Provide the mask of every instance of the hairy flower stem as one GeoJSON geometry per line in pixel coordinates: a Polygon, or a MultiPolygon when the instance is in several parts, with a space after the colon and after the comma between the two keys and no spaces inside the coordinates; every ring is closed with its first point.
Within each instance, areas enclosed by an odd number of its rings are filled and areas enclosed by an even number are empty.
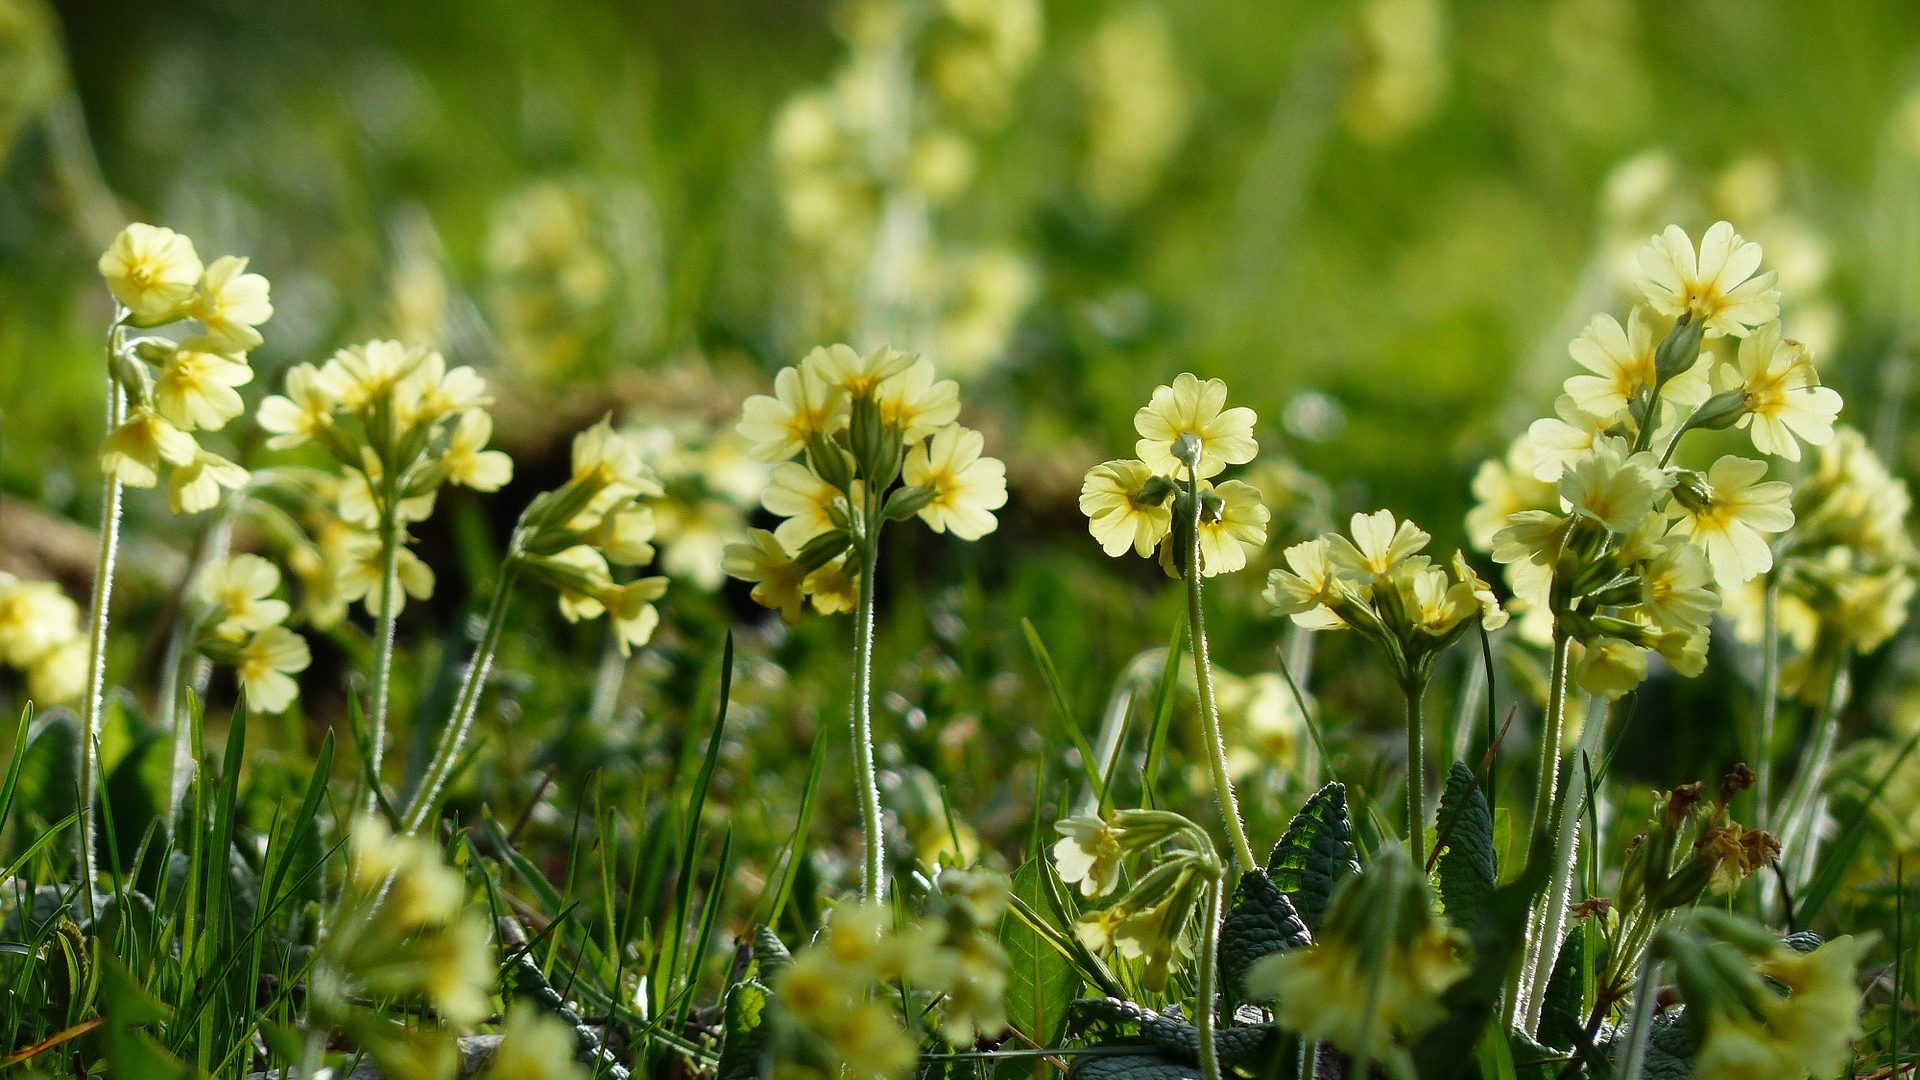
{"type": "Polygon", "coordinates": [[[1756,828],[1763,830],[1769,829],[1771,806],[1772,754],[1777,716],[1779,673],[1778,609],[1780,590],[1780,577],[1777,566],[1765,576],[1763,593],[1762,668],[1759,690],[1759,716],[1754,757],[1755,776],[1754,795],[1756,828]]]}
{"type": "MultiPolygon", "coordinates": [[[[77,836],[76,869],[83,907],[89,921],[95,916],[94,885],[95,868],[94,817],[93,807],[98,767],[98,749],[104,706],[106,652],[112,583],[118,549],[123,486],[117,474],[107,474],[103,487],[100,542],[89,608],[87,686],[83,702],[78,788],[79,814],[77,836]]],[[[107,347],[106,431],[109,435],[125,421],[126,398],[116,373],[116,359],[124,340],[125,311],[120,312],[109,332],[107,347]]]]}
{"type": "Polygon", "coordinates": [[[1426,867],[1425,838],[1426,805],[1424,782],[1425,761],[1423,701],[1428,681],[1426,674],[1415,674],[1402,683],[1406,709],[1408,812],[1407,825],[1413,865],[1422,868],[1426,867]]]}
{"type": "Polygon", "coordinates": [[[1545,994],[1559,956],[1560,943],[1565,931],[1574,878],[1579,863],[1580,827],[1587,808],[1586,796],[1590,787],[1578,773],[1581,764],[1597,758],[1606,725],[1607,712],[1604,698],[1591,698],[1576,757],[1567,767],[1568,781],[1560,795],[1554,820],[1555,852],[1549,887],[1529,928],[1535,931],[1527,943],[1527,958],[1523,976],[1521,1027],[1528,1033],[1536,1032],[1543,1016],[1545,994]]]}
{"type": "MultiPolygon", "coordinates": [[[[884,870],[885,862],[883,822],[874,751],[872,713],[872,656],[874,639],[875,593],[881,521],[877,512],[870,512],[865,518],[871,525],[859,548],[861,563],[858,606],[856,610],[854,687],[850,721],[864,832],[862,899],[870,903],[882,901],[885,889],[884,870]]],[[[869,499],[869,511],[875,510],[869,499]]]]}
{"type": "Polygon", "coordinates": [[[1197,973],[1195,1022],[1198,1036],[1199,1062],[1203,1080],[1222,1080],[1215,1035],[1218,974],[1217,970],[1218,940],[1223,917],[1226,877],[1216,865],[1214,877],[1207,888],[1205,933],[1200,941],[1197,973]]]}
{"type": "Polygon", "coordinates": [[[432,821],[437,810],[439,796],[456,763],[475,718],[506,621],[512,592],[520,569],[519,538],[517,534],[503,563],[480,642],[468,665],[456,699],[454,710],[429,762],[414,795],[402,815],[402,832],[409,834],[418,832],[432,821]]]}
{"type": "Polygon", "coordinates": [[[1190,643],[1194,663],[1200,714],[1212,783],[1230,843],[1234,872],[1243,872],[1258,866],[1247,836],[1230,776],[1217,706],[1204,621],[1200,541],[1200,500],[1194,470],[1189,469],[1189,490],[1191,514],[1185,574],[1187,589],[1190,643]]]}
{"type": "Polygon", "coordinates": [[[1560,761],[1560,744],[1563,739],[1571,640],[1556,626],[1550,672],[1548,696],[1540,737],[1535,797],[1528,834],[1529,839],[1548,827],[1557,790],[1560,761]]]}
{"type": "Polygon", "coordinates": [[[369,759],[367,771],[371,786],[368,793],[366,809],[371,813],[379,806],[380,775],[384,754],[398,611],[395,594],[398,586],[399,530],[399,494],[393,468],[389,466],[382,471],[381,488],[382,509],[379,521],[381,570],[379,622],[368,753],[369,759]]]}
{"type": "Polygon", "coordinates": [[[1634,1009],[1626,1029],[1627,1045],[1617,1056],[1616,1080],[1639,1080],[1643,1070],[1657,996],[1659,964],[1650,950],[1642,958],[1634,992],[1634,1009]]]}

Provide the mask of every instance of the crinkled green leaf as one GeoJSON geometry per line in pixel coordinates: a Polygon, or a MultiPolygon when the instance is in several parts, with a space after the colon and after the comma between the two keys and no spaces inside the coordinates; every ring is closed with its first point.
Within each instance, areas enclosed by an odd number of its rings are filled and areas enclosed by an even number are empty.
{"type": "Polygon", "coordinates": [[[1197,1065],[1172,1061],[1160,1056],[1148,1054],[1076,1055],[1067,1073],[1069,1080],[1204,1080],[1197,1065]]]}
{"type": "Polygon", "coordinates": [[[1335,885],[1342,878],[1359,870],[1343,784],[1332,781],[1311,797],[1296,815],[1268,859],[1267,869],[1272,882],[1286,895],[1310,930],[1317,931],[1335,885]]]}
{"type": "Polygon", "coordinates": [[[1222,981],[1231,996],[1245,993],[1241,980],[1254,962],[1270,954],[1312,944],[1312,934],[1292,903],[1262,870],[1254,869],[1242,875],[1235,891],[1233,902],[1222,922],[1219,946],[1219,962],[1222,981]]]}
{"type": "Polygon", "coordinates": [[[1438,864],[1441,896],[1450,921],[1477,938],[1475,923],[1484,917],[1488,899],[1498,882],[1498,864],[1494,843],[1494,820],[1472,771],[1457,761],[1451,766],[1438,807],[1436,835],[1443,848],[1438,864]]]}
{"type": "Polygon", "coordinates": [[[1586,1003],[1593,995],[1592,927],[1589,922],[1575,924],[1563,940],[1546,992],[1539,1031],[1541,1043],[1567,1051],[1578,1047],[1584,1039],[1586,1019],[1586,1003]]]}
{"type": "MultiPolygon", "coordinates": [[[[1076,1019],[1091,1033],[1104,1033],[1109,1041],[1134,1036],[1170,1061],[1185,1064],[1198,1063],[1199,1034],[1196,1026],[1182,1018],[1161,1013],[1131,1001],[1109,998],[1080,1000],[1073,1004],[1076,1019]]],[[[1280,1043],[1280,1032],[1272,1023],[1248,1022],[1236,1027],[1216,1027],[1214,1042],[1222,1070],[1243,1066],[1258,1074],[1260,1065],[1280,1043]]]]}
{"type": "MultiPolygon", "coordinates": [[[[1698,1038],[1683,1006],[1665,1011],[1652,1019],[1641,1075],[1642,1080],[1691,1080],[1693,1062],[1698,1050],[1698,1038]]],[[[1629,1042],[1630,1035],[1626,1025],[1604,1031],[1599,1041],[1602,1055],[1611,1070],[1629,1042]]]]}
{"type": "Polygon", "coordinates": [[[725,998],[724,1039],[717,1067],[717,1080],[754,1080],[761,1074],[766,1048],[766,1012],[771,996],[768,987],[756,979],[750,979],[731,986],[725,998]]]}

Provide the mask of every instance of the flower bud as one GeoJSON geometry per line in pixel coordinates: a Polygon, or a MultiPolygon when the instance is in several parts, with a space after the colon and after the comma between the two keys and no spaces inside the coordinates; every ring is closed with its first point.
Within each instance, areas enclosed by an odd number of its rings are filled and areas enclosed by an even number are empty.
{"type": "Polygon", "coordinates": [[[1749,406],[1744,388],[1736,388],[1713,395],[1692,414],[1688,421],[1688,427],[1709,430],[1721,430],[1731,427],[1747,414],[1749,406]]]}
{"type": "Polygon", "coordinates": [[[1706,323],[1684,314],[1656,348],[1655,357],[1656,379],[1662,384],[1693,367],[1699,359],[1706,323]]]}

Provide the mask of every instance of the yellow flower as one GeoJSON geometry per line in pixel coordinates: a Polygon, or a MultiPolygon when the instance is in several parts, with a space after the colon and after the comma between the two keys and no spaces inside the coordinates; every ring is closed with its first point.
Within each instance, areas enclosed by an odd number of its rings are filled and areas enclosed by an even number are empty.
{"type": "Polygon", "coordinates": [[[256,328],[272,317],[273,309],[269,299],[269,282],[262,275],[246,272],[248,259],[224,255],[208,265],[198,293],[187,306],[186,313],[201,322],[213,338],[226,347],[243,352],[259,346],[263,339],[256,328]]]}
{"type": "Polygon", "coordinates": [[[1574,673],[1575,682],[1588,693],[1618,699],[1639,686],[1647,676],[1647,651],[1620,639],[1604,636],[1583,641],[1574,673]]]}
{"type": "Polygon", "coordinates": [[[458,916],[465,901],[465,884],[460,874],[445,864],[435,843],[416,835],[394,835],[384,821],[368,813],[355,818],[348,833],[350,887],[365,897],[380,897],[384,928],[406,935],[421,928],[448,924],[458,916]]]}
{"type": "Polygon", "coordinates": [[[1431,539],[1430,535],[1410,521],[1397,522],[1391,511],[1383,509],[1370,514],[1356,513],[1350,518],[1349,529],[1352,539],[1336,534],[1328,536],[1328,558],[1339,571],[1368,582],[1379,582],[1423,550],[1431,539]]]}
{"type": "Polygon", "coordinates": [[[1199,528],[1200,557],[1202,576],[1212,576],[1237,571],[1246,565],[1249,550],[1258,550],[1265,545],[1270,514],[1262,503],[1259,491],[1248,484],[1236,480],[1224,482],[1216,486],[1202,482],[1202,512],[1199,528]],[[1213,509],[1214,497],[1219,501],[1217,510],[1213,509]]]}
{"type": "Polygon", "coordinates": [[[447,446],[441,458],[441,465],[448,482],[482,492],[496,491],[511,480],[513,460],[504,451],[484,449],[491,438],[493,426],[490,416],[483,410],[475,408],[462,413],[450,434],[447,446]]]}
{"type": "Polygon", "coordinates": [[[857,599],[859,576],[850,565],[847,557],[843,555],[812,572],[805,578],[802,587],[815,611],[823,615],[853,612],[857,599]]]}
{"type": "Polygon", "coordinates": [[[1602,430],[1606,425],[1602,418],[1582,410],[1568,393],[1556,399],[1556,417],[1536,419],[1529,427],[1527,437],[1530,446],[1534,478],[1552,484],[1560,479],[1566,467],[1590,450],[1602,436],[1602,430]]]}
{"type": "MultiPolygon", "coordinates": [[[[340,479],[336,493],[336,510],[342,519],[362,529],[373,530],[379,527],[382,507],[378,495],[384,471],[379,458],[370,447],[362,446],[360,468],[347,471],[340,479]]],[[[431,488],[422,494],[399,499],[396,518],[402,525],[425,520],[431,516],[437,500],[437,490],[431,488]]]]}
{"type": "Polygon", "coordinates": [[[1779,317],[1779,296],[1773,272],[1756,275],[1763,256],[1759,245],[1742,239],[1728,222],[1720,221],[1708,228],[1697,251],[1685,231],[1673,224],[1651,239],[1638,255],[1641,273],[1636,283],[1654,310],[1671,318],[1686,314],[1704,324],[1705,336],[1742,335],[1779,317]]]}
{"type": "Polygon", "coordinates": [[[816,536],[848,526],[847,497],[840,489],[822,479],[809,468],[796,462],[786,461],[775,466],[761,497],[762,504],[769,512],[786,519],[777,526],[774,534],[785,548],[797,551],[816,536]]]}
{"type": "Polygon", "coordinates": [[[600,599],[601,593],[615,588],[608,562],[599,551],[585,544],[578,544],[538,560],[538,564],[552,575],[553,582],[559,590],[558,608],[569,622],[596,619],[606,611],[600,599]]]}
{"type": "Polygon", "coordinates": [[[783,620],[789,623],[797,621],[804,599],[803,584],[808,575],[806,569],[795,561],[772,533],[762,529],[752,529],[747,542],[729,545],[725,551],[724,566],[730,576],[756,584],[751,593],[753,599],[765,607],[779,611],[783,620]]]}
{"type": "Polygon", "coordinates": [[[1800,440],[1819,447],[1833,439],[1833,425],[1843,403],[1838,392],[1818,384],[1818,375],[1803,344],[1781,338],[1779,323],[1768,323],[1743,340],[1737,353],[1739,389],[1743,391],[1748,412],[1741,417],[1738,425],[1747,428],[1757,450],[1793,461],[1800,460],[1800,440]]]}
{"type": "MultiPolygon", "coordinates": [[[[370,533],[352,529],[338,541],[337,586],[339,599],[347,604],[361,599],[369,615],[379,615],[383,605],[383,586],[380,538],[370,533]]],[[[435,579],[431,569],[406,547],[407,539],[403,532],[397,554],[397,576],[401,589],[395,600],[395,612],[404,609],[406,598],[425,599],[432,595],[435,579]]]]}
{"type": "Polygon", "coordinates": [[[627,503],[604,514],[590,535],[590,542],[611,563],[629,566],[644,565],[652,560],[655,550],[651,542],[656,532],[655,511],[649,506],[627,503]]]}
{"type": "Polygon", "coordinates": [[[645,646],[659,622],[659,615],[652,602],[666,593],[667,578],[654,576],[611,587],[599,593],[597,599],[604,608],[615,631],[617,644],[622,656],[630,656],[632,648],[645,646]]]}
{"type": "Polygon", "coordinates": [[[448,370],[444,357],[439,352],[427,350],[394,390],[396,423],[403,429],[414,426],[435,424],[455,414],[483,409],[493,404],[493,398],[483,378],[472,367],[462,366],[448,370]]]}
{"type": "Polygon", "coordinates": [[[1289,546],[1282,554],[1289,569],[1275,569],[1269,572],[1268,583],[1263,595],[1272,606],[1274,614],[1289,617],[1299,626],[1310,630],[1339,629],[1348,624],[1327,605],[1341,597],[1344,588],[1335,567],[1328,538],[1322,537],[1289,546]]]}
{"type": "Polygon", "coordinates": [[[85,639],[77,636],[47,651],[31,662],[27,670],[29,695],[32,700],[45,704],[69,702],[77,698],[85,691],[88,672],[89,646],[85,639]]]}
{"type": "Polygon", "coordinates": [[[251,381],[254,372],[243,361],[210,349],[212,343],[201,340],[185,342],[168,357],[154,385],[154,404],[160,415],[185,430],[218,430],[246,409],[235,388],[251,381]]]}
{"type": "Polygon", "coordinates": [[[132,410],[123,424],[107,436],[101,446],[100,461],[103,474],[115,477],[129,487],[152,488],[158,481],[158,468],[163,461],[176,466],[186,465],[192,462],[198,449],[194,439],[150,408],[139,407],[132,410]]]}
{"type": "Polygon", "coordinates": [[[576,435],[572,445],[572,481],[587,486],[604,497],[610,494],[623,498],[661,495],[663,489],[642,460],[637,443],[613,429],[610,418],[603,418],[600,422],[576,435]]]}
{"type": "Polygon", "coordinates": [[[801,371],[813,373],[820,382],[836,388],[855,399],[877,398],[882,385],[908,371],[919,358],[911,354],[902,353],[884,345],[863,356],[844,343],[815,348],[802,360],[801,371]]]}
{"type": "Polygon", "coordinates": [[[317,380],[321,390],[348,409],[357,412],[380,400],[392,401],[400,384],[429,355],[426,350],[389,340],[376,340],[341,349],[319,369],[317,380]]]}
{"type": "Polygon", "coordinates": [[[755,460],[768,463],[786,461],[801,453],[811,438],[829,436],[848,421],[844,409],[847,394],[812,367],[786,367],[774,379],[774,395],[753,395],[743,403],[743,417],[736,430],[752,444],[750,452],[755,460]]]}
{"type": "Polygon", "coordinates": [[[985,441],[979,432],[953,424],[935,433],[926,443],[913,447],[906,456],[902,472],[903,481],[911,487],[925,487],[933,490],[932,498],[917,514],[935,533],[950,532],[961,540],[975,540],[995,530],[998,522],[993,512],[1007,503],[1005,465],[998,459],[980,456],[985,441]]]}
{"type": "Polygon", "coordinates": [[[1760,1018],[1741,1008],[1714,1010],[1707,1020],[1693,1071],[1698,1080],[1770,1080],[1838,1075],[1847,1063],[1851,1041],[1858,1035],[1861,994],[1854,980],[1864,945],[1860,939],[1843,935],[1805,954],[1784,946],[1755,965],[1756,972],[1784,988],[1788,994],[1762,1004],[1760,1018]]]}
{"type": "Polygon", "coordinates": [[[19,580],[0,572],[0,661],[18,667],[29,665],[60,645],[77,637],[79,607],[52,582],[19,580]]]}
{"type": "Polygon", "coordinates": [[[1496,533],[1507,525],[1512,515],[1525,510],[1547,510],[1559,507],[1556,485],[1534,476],[1536,455],[1532,439],[1524,435],[1512,442],[1503,460],[1488,460],[1479,465],[1470,488],[1478,503],[1467,514],[1466,524],[1470,541],[1476,549],[1491,552],[1496,533]]]}
{"type": "Polygon", "coordinates": [[[960,410],[957,383],[952,380],[934,381],[934,364],[923,357],[914,357],[908,368],[878,386],[876,400],[882,422],[899,433],[904,443],[910,444],[927,437],[955,422],[960,410]]]}
{"type": "Polygon", "coordinates": [[[1118,834],[1102,818],[1095,816],[1077,816],[1060,819],[1054,827],[1063,837],[1051,847],[1054,863],[1062,881],[1070,885],[1077,884],[1082,895],[1091,899],[1112,893],[1119,883],[1121,851],[1118,834]]]}
{"type": "Polygon", "coordinates": [[[1603,435],[1591,450],[1577,458],[1559,479],[1559,491],[1577,517],[1585,517],[1618,534],[1631,533],[1642,525],[1654,508],[1657,497],[1672,487],[1673,478],[1660,467],[1657,457],[1649,452],[1630,453],[1625,439],[1603,435]]]}
{"type": "Polygon", "coordinates": [[[918,1044],[899,1025],[889,1009],[874,1001],[862,1001],[832,1020],[821,1032],[845,1068],[843,1075],[859,1080],[898,1080],[910,1074],[918,1062],[918,1044]]]}
{"type": "MultiPolygon", "coordinates": [[[[1608,423],[1626,419],[1637,396],[1655,385],[1657,378],[1655,362],[1656,343],[1644,308],[1635,307],[1624,329],[1611,315],[1598,314],[1568,348],[1573,359],[1593,374],[1568,378],[1564,389],[1579,409],[1608,423]]],[[[1686,370],[1670,379],[1661,391],[1662,399],[1695,406],[1704,401],[1711,392],[1708,377],[1712,359],[1704,354],[1686,370]]]]}
{"type": "Polygon", "coordinates": [[[1252,409],[1241,407],[1224,409],[1228,388],[1221,379],[1202,381],[1190,373],[1182,373],[1170,384],[1156,388],[1149,403],[1136,412],[1135,427],[1140,436],[1135,453],[1154,471],[1163,475],[1186,476],[1186,464],[1174,458],[1174,444],[1186,435],[1199,443],[1199,475],[1204,479],[1219,474],[1227,465],[1244,464],[1254,459],[1258,447],[1252,433],[1256,417],[1252,409]]]}
{"type": "Polygon", "coordinates": [[[575,1060],[576,1048],[574,1031],[560,1019],[540,1012],[531,1005],[516,1001],[509,1011],[504,1028],[504,1036],[481,1072],[477,1074],[478,1080],[588,1080],[589,1072],[575,1060]]]}
{"type": "Polygon", "coordinates": [[[332,424],[332,413],[340,404],[320,377],[319,370],[309,364],[300,364],[289,370],[286,380],[287,394],[270,396],[262,401],[257,412],[256,419],[261,428],[272,435],[265,444],[271,449],[290,449],[318,436],[332,424]]]}
{"type": "Polygon", "coordinates": [[[1675,529],[1704,549],[1717,581],[1725,588],[1736,586],[1772,568],[1773,554],[1766,535],[1781,533],[1792,526],[1791,486],[1781,481],[1760,481],[1768,469],[1764,462],[1727,455],[1716,460],[1705,476],[1710,492],[1707,504],[1696,507],[1675,503],[1683,515],[1675,529]]]}
{"type": "Polygon", "coordinates": [[[1478,609],[1483,628],[1489,631],[1499,629],[1509,621],[1509,617],[1488,583],[1477,574],[1468,562],[1463,552],[1456,551],[1451,564],[1458,582],[1456,588],[1464,590],[1465,594],[1478,609]]]}
{"type": "Polygon", "coordinates": [[[499,973],[486,921],[476,916],[468,915],[455,920],[441,932],[424,935],[408,949],[419,962],[419,989],[446,1021],[457,1029],[468,1029],[492,1012],[490,1003],[491,989],[499,973]]]}
{"type": "Polygon", "coordinates": [[[281,626],[273,625],[261,630],[240,647],[235,663],[236,675],[245,693],[249,708],[262,713],[281,713],[298,694],[298,685],[291,676],[306,669],[311,662],[311,654],[305,639],[281,626]]]}
{"type": "Polygon", "coordinates": [[[290,613],[289,604],[272,596],[281,586],[281,574],[274,564],[259,556],[251,554],[238,554],[210,566],[201,574],[197,591],[202,600],[216,609],[219,619],[213,628],[217,635],[237,639],[285,621],[290,613]]]}
{"type": "Polygon", "coordinates": [[[1157,492],[1157,500],[1146,494],[1156,475],[1144,462],[1129,459],[1109,461],[1095,466],[1086,474],[1079,498],[1079,508],[1089,517],[1089,531],[1109,556],[1119,557],[1129,546],[1141,557],[1149,555],[1171,530],[1171,486],[1157,492]]]}
{"type": "Polygon", "coordinates": [[[176,514],[196,514],[212,508],[219,502],[221,489],[237,490],[245,486],[252,477],[247,469],[219,455],[203,450],[197,450],[192,461],[172,469],[168,483],[170,510],[176,514]]]}
{"type": "Polygon", "coordinates": [[[1670,541],[1662,544],[1658,553],[1641,567],[1642,601],[1649,613],[1664,627],[1691,631],[1706,628],[1720,603],[1719,597],[1712,589],[1713,577],[1709,563],[1699,547],[1670,541]]]}
{"type": "Polygon", "coordinates": [[[131,313],[136,324],[156,325],[178,319],[200,280],[203,267],[190,239],[172,230],[136,222],[123,229],[98,261],[98,270],[112,293],[131,313]]]}

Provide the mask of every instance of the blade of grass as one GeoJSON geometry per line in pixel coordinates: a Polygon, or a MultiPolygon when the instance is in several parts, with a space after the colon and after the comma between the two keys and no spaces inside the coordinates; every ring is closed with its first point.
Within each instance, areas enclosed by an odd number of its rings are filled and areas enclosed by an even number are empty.
{"type": "Polygon", "coordinates": [[[1105,801],[1105,782],[1099,771],[1099,764],[1078,723],[1050,654],[1032,621],[1024,616],[1020,622],[1026,642],[1052,698],[1063,728],[1076,750],[1084,778],[1101,802],[1105,801]]]}

